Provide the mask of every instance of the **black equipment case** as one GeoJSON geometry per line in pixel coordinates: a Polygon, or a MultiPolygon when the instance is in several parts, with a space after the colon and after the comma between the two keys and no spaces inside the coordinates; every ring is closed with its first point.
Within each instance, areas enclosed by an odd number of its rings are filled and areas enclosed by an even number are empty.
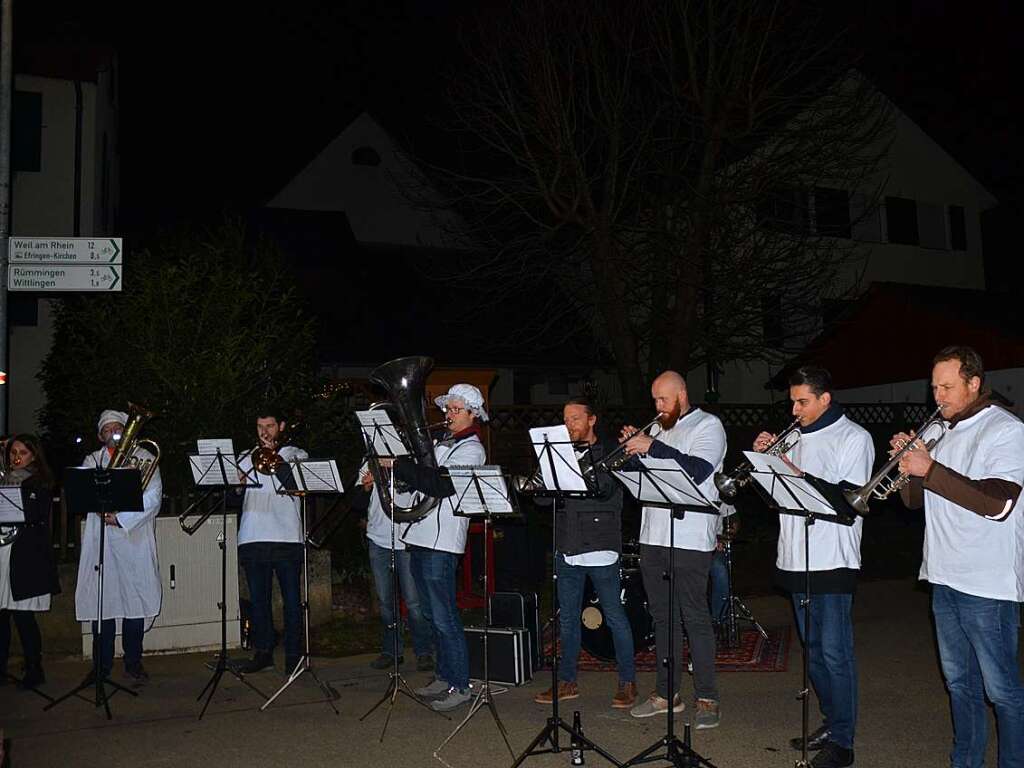
{"type": "Polygon", "coordinates": [[[538,600],[537,593],[507,592],[495,592],[491,597],[490,605],[491,611],[491,626],[523,628],[529,632],[531,647],[531,662],[533,669],[538,670],[542,667],[541,661],[543,652],[538,600]]]}
{"type": "MultiPolygon", "coordinates": [[[[487,630],[488,670],[490,681],[513,686],[520,686],[532,680],[533,668],[531,661],[531,646],[529,633],[523,628],[491,627],[487,630]]],[[[484,631],[482,627],[465,627],[464,632],[468,648],[469,676],[480,681],[484,678],[484,631]]]]}

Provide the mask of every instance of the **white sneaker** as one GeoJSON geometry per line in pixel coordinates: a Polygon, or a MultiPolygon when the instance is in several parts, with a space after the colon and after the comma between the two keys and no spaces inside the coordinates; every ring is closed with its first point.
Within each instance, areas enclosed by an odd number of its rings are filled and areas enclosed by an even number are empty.
{"type": "Polygon", "coordinates": [[[430,683],[423,687],[415,689],[413,693],[422,698],[433,698],[446,695],[450,687],[448,682],[435,677],[430,683]]]}
{"type": "Polygon", "coordinates": [[[437,699],[430,703],[430,707],[435,711],[444,712],[453,710],[469,702],[472,697],[472,694],[469,688],[460,689],[451,686],[445,696],[437,699]]]}

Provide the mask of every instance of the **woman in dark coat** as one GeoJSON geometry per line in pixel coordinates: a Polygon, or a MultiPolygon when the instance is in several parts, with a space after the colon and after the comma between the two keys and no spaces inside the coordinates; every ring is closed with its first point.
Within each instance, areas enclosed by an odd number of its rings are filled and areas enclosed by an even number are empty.
{"type": "Polygon", "coordinates": [[[32,688],[46,681],[41,664],[42,650],[41,635],[34,613],[49,610],[51,595],[60,592],[51,546],[50,523],[53,489],[53,478],[38,437],[28,434],[19,434],[7,441],[3,451],[7,472],[2,481],[3,486],[21,486],[20,504],[24,512],[25,523],[15,526],[17,533],[13,543],[0,547],[0,683],[8,678],[6,670],[11,637],[10,622],[12,617],[20,637],[25,660],[25,674],[18,687],[32,688]]]}

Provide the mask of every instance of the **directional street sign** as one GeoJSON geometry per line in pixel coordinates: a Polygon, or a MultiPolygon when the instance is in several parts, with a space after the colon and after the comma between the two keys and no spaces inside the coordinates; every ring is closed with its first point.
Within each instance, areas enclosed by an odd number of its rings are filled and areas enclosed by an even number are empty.
{"type": "Polygon", "coordinates": [[[9,242],[9,259],[11,263],[41,263],[56,264],[95,263],[118,264],[122,263],[122,238],[26,238],[10,237],[9,242]]]}
{"type": "Polygon", "coordinates": [[[97,266],[79,265],[29,264],[15,264],[11,263],[8,272],[8,291],[121,291],[121,265],[103,265],[97,266]]]}
{"type": "Polygon", "coordinates": [[[9,260],[7,285],[9,291],[59,292],[64,291],[122,291],[123,253],[121,238],[28,238],[10,237],[9,242],[9,260]]]}

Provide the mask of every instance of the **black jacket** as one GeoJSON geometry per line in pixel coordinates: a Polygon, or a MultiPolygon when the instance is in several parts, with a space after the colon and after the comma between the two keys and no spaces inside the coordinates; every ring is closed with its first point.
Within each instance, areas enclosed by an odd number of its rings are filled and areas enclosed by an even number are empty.
{"type": "Polygon", "coordinates": [[[22,481],[21,488],[25,522],[11,546],[10,577],[12,597],[17,601],[47,594],[57,594],[61,591],[52,551],[50,529],[53,489],[33,475],[22,481]]]}
{"type": "MultiPolygon", "coordinates": [[[[621,552],[621,519],[623,496],[621,485],[610,473],[601,471],[597,475],[599,494],[598,498],[578,499],[567,498],[560,506],[560,511],[556,518],[557,549],[564,555],[576,555],[590,552],[607,550],[621,552]]],[[[616,441],[600,440],[590,448],[595,462],[617,446],[616,441]]]]}

